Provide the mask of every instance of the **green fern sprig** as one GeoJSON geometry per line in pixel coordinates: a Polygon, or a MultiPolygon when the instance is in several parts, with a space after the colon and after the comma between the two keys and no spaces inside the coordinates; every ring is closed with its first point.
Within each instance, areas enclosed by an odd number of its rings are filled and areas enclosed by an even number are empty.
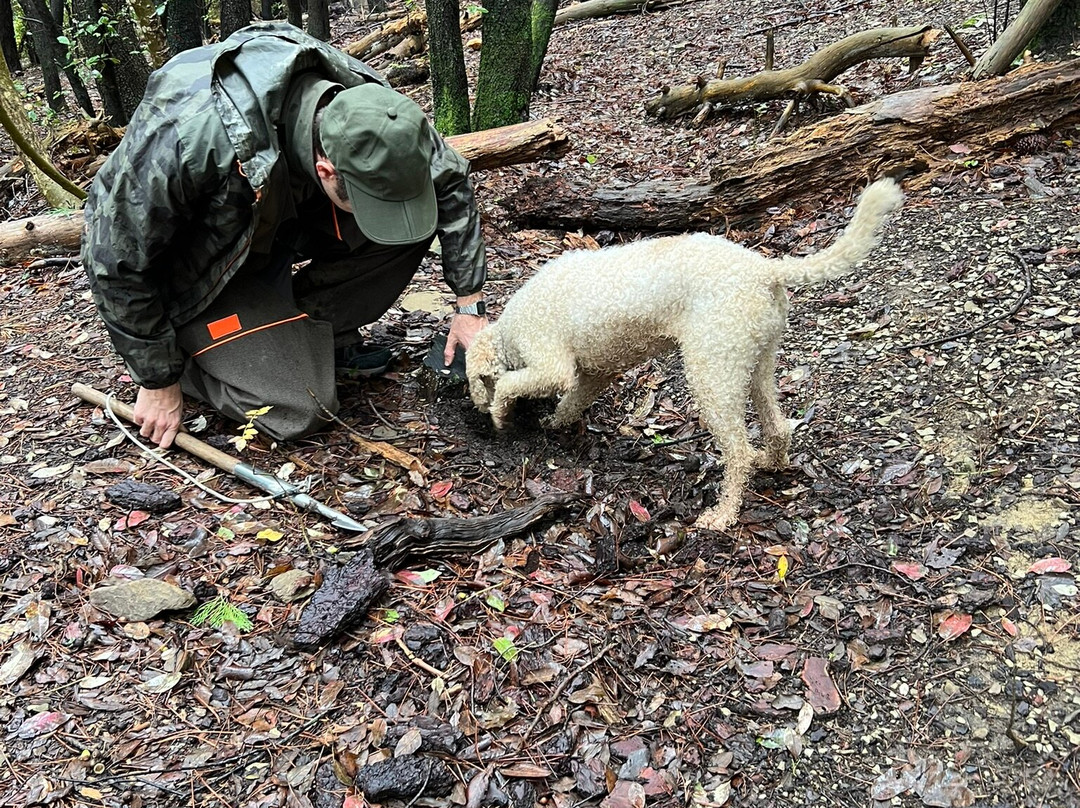
{"type": "Polygon", "coordinates": [[[227,622],[232,622],[240,632],[250,631],[253,627],[253,623],[247,615],[237,607],[233,605],[223,596],[219,596],[201,605],[191,619],[191,623],[196,626],[207,624],[213,628],[219,629],[227,622]]]}

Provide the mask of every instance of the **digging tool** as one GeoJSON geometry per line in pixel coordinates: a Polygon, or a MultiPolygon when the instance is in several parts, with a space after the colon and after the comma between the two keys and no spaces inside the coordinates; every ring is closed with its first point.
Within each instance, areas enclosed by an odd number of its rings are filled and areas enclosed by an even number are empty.
{"type": "MultiPolygon", "coordinates": [[[[179,432],[174,439],[175,444],[190,454],[243,481],[273,496],[287,499],[300,508],[313,512],[329,520],[336,528],[355,532],[366,532],[368,528],[349,516],[320,502],[302,491],[298,486],[269,473],[256,470],[251,466],[203,442],[186,432],[179,432]]],[[[134,424],[133,408],[87,385],[76,383],[72,387],[72,392],[83,400],[108,410],[134,424]]]]}

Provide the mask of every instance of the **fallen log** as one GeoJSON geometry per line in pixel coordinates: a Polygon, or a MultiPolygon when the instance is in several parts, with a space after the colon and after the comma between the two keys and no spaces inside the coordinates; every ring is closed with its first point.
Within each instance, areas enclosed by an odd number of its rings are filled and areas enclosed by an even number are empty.
{"type": "Polygon", "coordinates": [[[688,113],[706,103],[716,106],[755,102],[783,97],[804,96],[820,92],[839,96],[850,104],[850,96],[843,87],[831,83],[835,78],[855,64],[871,59],[904,57],[921,62],[940,32],[929,26],[899,28],[880,28],[862,31],[820,49],[800,65],[782,70],[766,70],[747,77],[729,79],[700,77],[695,83],[662,90],[661,95],[645,102],[646,114],[659,118],[674,118],[688,113]]]}
{"type": "Polygon", "coordinates": [[[560,8],[555,17],[554,27],[569,23],[588,19],[592,19],[627,13],[645,13],[653,11],[665,10],[688,3],[695,0],[586,0],[560,8]]]}
{"type": "Polygon", "coordinates": [[[707,178],[629,183],[596,189],[589,182],[558,176],[531,179],[501,203],[516,223],[536,227],[566,229],[619,229],[641,231],[708,229],[720,224],[737,224],[759,218],[771,207],[819,202],[822,192],[845,193],[884,173],[902,173],[914,177],[908,185],[917,189],[942,172],[967,170],[962,163],[985,157],[1008,146],[1022,136],[1060,128],[1080,121],[1080,59],[1061,63],[1033,65],[994,79],[900,92],[844,112],[812,128],[772,142],[747,157],[716,166],[707,178]],[[969,151],[959,156],[948,148],[962,142],[969,151]]]}
{"type": "MultiPolygon", "coordinates": [[[[482,170],[536,160],[541,157],[557,156],[569,146],[566,132],[549,120],[544,119],[451,137],[446,140],[469,161],[473,170],[482,170]]],[[[61,214],[48,214],[0,223],[0,263],[13,264],[30,257],[70,254],[78,251],[84,215],[80,211],[61,214]]]]}

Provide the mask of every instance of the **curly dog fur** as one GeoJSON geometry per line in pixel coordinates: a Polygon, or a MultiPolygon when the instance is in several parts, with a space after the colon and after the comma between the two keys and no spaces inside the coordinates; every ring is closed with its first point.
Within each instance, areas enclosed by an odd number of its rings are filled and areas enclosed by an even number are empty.
{"type": "Polygon", "coordinates": [[[780,469],[787,465],[791,431],[779,407],[775,379],[776,353],[787,322],[787,286],[819,284],[847,273],[877,245],[885,218],[902,204],[903,195],[895,181],[885,179],[868,185],[844,234],[830,247],[809,257],[770,259],[715,235],[698,234],[652,239],[600,250],[568,252],[544,266],[511,297],[498,321],[481,332],[467,351],[466,364],[471,397],[479,410],[490,413],[496,429],[506,427],[516,398],[560,398],[549,426],[569,425],[622,372],[676,346],[681,350],[688,383],[703,421],[722,450],[725,470],[718,503],[700,516],[695,526],[718,531],[735,522],[752,468],[780,469]],[[761,420],[764,448],[756,451],[749,442],[745,414],[748,393],[761,420]]]}

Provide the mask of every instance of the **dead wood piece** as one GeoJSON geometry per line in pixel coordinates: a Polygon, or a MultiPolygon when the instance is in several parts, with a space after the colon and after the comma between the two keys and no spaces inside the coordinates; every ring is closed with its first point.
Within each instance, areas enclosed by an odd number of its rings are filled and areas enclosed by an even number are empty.
{"type": "Polygon", "coordinates": [[[790,207],[818,203],[823,189],[844,194],[885,173],[906,172],[909,187],[917,189],[941,173],[966,170],[949,147],[963,142],[970,151],[962,155],[964,162],[985,158],[1023,134],[1059,129],[1080,121],[1080,60],[1026,67],[995,79],[904,91],[838,114],[817,126],[777,140],[747,157],[713,167],[708,180],[649,181],[596,189],[583,182],[556,175],[527,181],[519,191],[501,202],[515,221],[535,227],[568,229],[684,230],[709,228],[719,224],[738,225],[756,219],[773,206],[790,207]]]}
{"type": "Polygon", "coordinates": [[[32,255],[66,255],[78,249],[82,230],[83,216],[81,211],[62,214],[47,214],[0,224],[0,261],[6,264],[15,263],[32,255]]]}
{"type": "Polygon", "coordinates": [[[569,142],[566,132],[547,118],[448,138],[448,143],[469,161],[472,170],[483,170],[533,161],[541,157],[555,157],[568,150],[569,142]]]}
{"type": "MultiPolygon", "coordinates": [[[[568,148],[569,142],[565,131],[549,120],[544,119],[479,132],[460,135],[447,138],[447,143],[469,160],[472,170],[482,170],[531,161],[541,158],[557,156],[568,148]]],[[[30,256],[47,255],[67,255],[78,251],[83,225],[83,212],[76,211],[62,214],[47,214],[0,224],[0,263],[12,265],[30,256]]]]}
{"type": "MultiPolygon", "coordinates": [[[[393,20],[378,30],[342,48],[349,55],[357,59],[368,60],[395,47],[408,36],[416,34],[423,36],[427,23],[427,13],[421,10],[393,20]]],[[[462,34],[479,28],[482,22],[482,14],[474,14],[466,17],[461,23],[462,34]]]]}
{"type": "Polygon", "coordinates": [[[389,798],[409,802],[421,797],[445,797],[453,788],[454,778],[449,768],[440,759],[419,755],[410,755],[373,763],[359,768],[356,775],[356,787],[363,791],[365,798],[370,802],[383,803],[389,798]]]}
{"type": "Polygon", "coordinates": [[[539,497],[527,505],[502,512],[472,518],[398,518],[384,524],[359,539],[365,546],[370,548],[380,565],[393,569],[399,568],[410,558],[436,559],[475,553],[485,548],[499,539],[524,532],[551,515],[577,501],[577,494],[560,492],[539,497]]]}
{"type": "Polygon", "coordinates": [[[929,26],[895,28],[879,28],[860,32],[822,48],[798,66],[781,70],[767,70],[748,77],[729,79],[713,79],[703,83],[697,82],[665,90],[660,96],[645,102],[646,114],[660,118],[673,118],[686,114],[705,102],[711,102],[714,106],[756,102],[776,98],[807,95],[814,92],[829,91],[839,94],[846,92],[831,86],[832,80],[855,64],[874,58],[924,57],[940,32],[929,26]]]}
{"type": "Polygon", "coordinates": [[[301,614],[298,628],[292,639],[293,644],[299,649],[314,649],[363,618],[371,604],[389,588],[389,579],[386,573],[376,567],[374,555],[369,548],[362,548],[344,566],[326,571],[323,582],[301,614]]]}
{"type": "Polygon", "coordinates": [[[106,497],[111,503],[127,510],[141,510],[155,514],[167,513],[178,508],[182,505],[182,498],[173,491],[168,491],[157,486],[132,480],[125,480],[108,487],[105,492],[106,497]]]}

